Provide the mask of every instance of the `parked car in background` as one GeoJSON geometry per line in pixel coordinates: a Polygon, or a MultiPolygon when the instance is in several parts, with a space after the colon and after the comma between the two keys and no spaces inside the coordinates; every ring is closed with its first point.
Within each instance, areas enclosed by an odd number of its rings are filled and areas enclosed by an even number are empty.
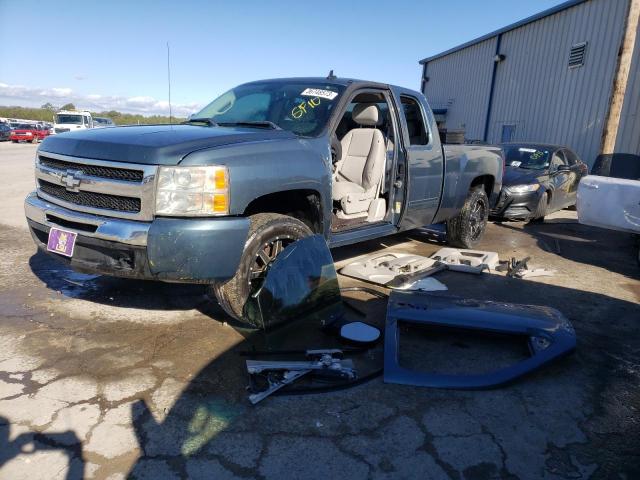
{"type": "Polygon", "coordinates": [[[588,174],[588,168],[572,150],[564,146],[527,143],[507,143],[500,145],[505,159],[505,170],[503,178],[503,186],[495,208],[491,212],[493,217],[515,220],[542,221],[547,214],[575,205],[578,185],[582,177],[588,174]]]}
{"type": "Polygon", "coordinates": [[[6,123],[1,123],[0,126],[0,141],[5,141],[9,140],[11,129],[11,127],[6,123]]]}
{"type": "Polygon", "coordinates": [[[112,127],[116,126],[112,119],[104,117],[93,117],[94,128],[112,127]]]}
{"type": "Polygon", "coordinates": [[[49,135],[49,129],[44,126],[39,125],[21,124],[10,132],[9,138],[12,142],[17,143],[22,141],[36,143],[41,141],[49,135]]]}
{"type": "Polygon", "coordinates": [[[71,131],[87,129],[93,128],[93,120],[90,112],[86,111],[60,111],[55,114],[54,133],[57,134],[71,131]]]}

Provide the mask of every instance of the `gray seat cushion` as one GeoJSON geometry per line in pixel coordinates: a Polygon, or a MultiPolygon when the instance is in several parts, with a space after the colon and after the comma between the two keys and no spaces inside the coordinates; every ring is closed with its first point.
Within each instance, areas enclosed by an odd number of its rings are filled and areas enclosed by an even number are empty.
{"type": "Polygon", "coordinates": [[[359,185],[355,183],[343,180],[335,182],[332,189],[332,196],[333,200],[338,201],[345,197],[349,194],[360,194],[366,191],[359,185]]]}

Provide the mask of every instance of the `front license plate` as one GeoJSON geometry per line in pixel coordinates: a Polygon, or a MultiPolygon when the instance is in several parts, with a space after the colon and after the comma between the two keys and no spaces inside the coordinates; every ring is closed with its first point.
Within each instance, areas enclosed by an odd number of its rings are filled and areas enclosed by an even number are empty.
{"type": "Polygon", "coordinates": [[[72,257],[74,250],[77,234],[75,233],[62,230],[55,228],[51,228],[49,233],[47,246],[47,250],[53,252],[69,257],[72,257]]]}

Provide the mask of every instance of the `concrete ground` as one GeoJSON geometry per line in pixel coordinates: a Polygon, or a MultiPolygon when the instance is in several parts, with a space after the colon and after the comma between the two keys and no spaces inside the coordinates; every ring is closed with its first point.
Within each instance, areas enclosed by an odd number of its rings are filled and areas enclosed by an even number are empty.
{"type": "MultiPolygon", "coordinates": [[[[74,273],[35,249],[22,216],[22,199],[33,186],[32,173],[35,145],[1,143],[0,288],[0,475],[1,479],[66,478],[214,478],[451,478],[455,479],[516,478],[640,478],[640,271],[635,262],[634,241],[627,235],[577,225],[575,212],[565,211],[552,215],[545,224],[530,226],[520,223],[490,224],[481,248],[498,252],[502,258],[532,256],[531,266],[555,269],[557,275],[524,281],[487,273],[477,276],[447,272],[436,275],[453,294],[471,298],[546,305],[559,309],[572,321],[578,335],[577,353],[509,386],[489,391],[450,391],[385,384],[380,377],[350,389],[315,395],[270,397],[256,407],[247,403],[242,359],[235,354],[245,341],[200,287],[120,280],[74,273]]],[[[387,248],[429,255],[441,246],[428,231],[403,234],[332,251],[339,266],[355,256],[387,248]]],[[[489,348],[481,361],[468,343],[453,339],[446,344],[449,354],[429,356],[430,350],[411,349],[415,361],[429,357],[441,372],[461,365],[470,351],[472,367],[490,369],[502,356],[489,348]]],[[[361,306],[376,319],[384,318],[384,301],[361,299],[361,306]]],[[[340,277],[343,286],[355,283],[340,277]]]]}

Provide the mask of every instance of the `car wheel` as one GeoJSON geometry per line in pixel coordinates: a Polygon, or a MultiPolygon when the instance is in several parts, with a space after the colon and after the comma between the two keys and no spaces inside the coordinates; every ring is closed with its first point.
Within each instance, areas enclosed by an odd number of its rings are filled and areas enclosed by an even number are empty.
{"type": "Polygon", "coordinates": [[[12,143],[19,143],[18,140],[12,140],[12,143]]]}
{"type": "Polygon", "coordinates": [[[261,282],[269,265],[285,247],[297,240],[307,237],[313,234],[310,228],[301,221],[289,216],[272,213],[261,213],[249,217],[250,223],[250,228],[238,269],[231,279],[223,283],[216,283],[211,286],[211,290],[220,305],[227,314],[243,323],[242,315],[244,305],[256,282],[261,282]]]}
{"type": "Polygon", "coordinates": [[[479,243],[486,229],[488,219],[489,207],[489,203],[487,195],[481,185],[470,190],[469,194],[461,210],[456,217],[446,221],[447,242],[454,247],[463,248],[472,248],[479,243]]]}
{"type": "Polygon", "coordinates": [[[548,192],[544,192],[540,198],[535,211],[530,220],[530,223],[540,223],[544,222],[544,219],[547,213],[548,205],[548,192]]]}

